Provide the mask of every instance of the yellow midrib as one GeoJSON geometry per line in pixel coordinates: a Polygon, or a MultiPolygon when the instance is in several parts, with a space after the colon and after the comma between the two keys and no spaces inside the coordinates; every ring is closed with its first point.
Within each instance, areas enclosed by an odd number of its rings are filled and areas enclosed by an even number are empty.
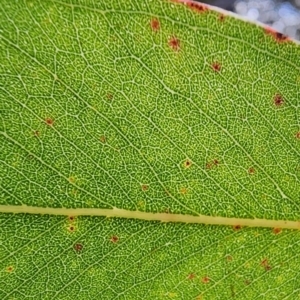
{"type": "Polygon", "coordinates": [[[259,227],[264,227],[292,229],[300,229],[300,221],[277,220],[259,219],[230,218],[226,217],[215,216],[197,215],[198,216],[180,214],[164,213],[156,213],[137,211],[132,211],[124,209],[120,209],[115,207],[112,209],[90,208],[62,208],[40,207],[22,205],[18,206],[12,205],[0,205],[0,213],[17,213],[40,214],[56,215],[77,216],[95,216],[114,217],[127,218],[151,221],[171,222],[194,223],[214,225],[240,226],[259,227]]]}

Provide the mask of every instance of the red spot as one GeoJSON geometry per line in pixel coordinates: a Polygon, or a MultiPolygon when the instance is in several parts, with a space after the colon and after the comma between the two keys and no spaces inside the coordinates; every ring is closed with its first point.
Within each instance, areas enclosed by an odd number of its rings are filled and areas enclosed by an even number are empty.
{"type": "Polygon", "coordinates": [[[170,38],[168,43],[171,48],[175,51],[179,51],[180,47],[180,42],[178,38],[174,37],[170,38]]]}
{"type": "Polygon", "coordinates": [[[111,242],[113,243],[117,243],[119,239],[117,236],[112,236],[110,239],[111,242]]]}
{"type": "Polygon", "coordinates": [[[54,122],[55,121],[51,118],[46,118],[45,121],[46,124],[50,126],[52,126],[54,122]]]}
{"type": "Polygon", "coordinates": [[[274,97],[273,99],[274,103],[275,106],[279,107],[283,105],[284,101],[283,97],[279,94],[277,93],[274,97]]]}
{"type": "Polygon", "coordinates": [[[187,279],[191,280],[195,278],[197,276],[193,273],[190,273],[187,277],[187,279]]]}
{"type": "Polygon", "coordinates": [[[209,277],[206,276],[202,278],[201,281],[201,282],[205,284],[209,283],[210,280],[209,277]]]}
{"type": "Polygon", "coordinates": [[[278,32],[273,29],[269,27],[268,26],[265,30],[265,32],[273,37],[276,41],[280,43],[281,42],[285,42],[290,40],[289,37],[279,32],[278,32]]]}
{"type": "Polygon", "coordinates": [[[216,72],[220,72],[221,68],[221,67],[220,63],[216,62],[213,62],[211,66],[214,71],[216,72]]]}
{"type": "Polygon", "coordinates": [[[263,266],[266,271],[269,271],[271,268],[271,266],[270,266],[267,258],[263,259],[261,262],[261,266],[263,266]]]}
{"type": "Polygon", "coordinates": [[[281,233],[282,232],[281,228],[273,228],[273,233],[276,235],[281,233]]]}
{"type": "Polygon", "coordinates": [[[234,225],[233,228],[236,232],[237,231],[241,229],[242,228],[241,225],[234,225]]]}
{"type": "Polygon", "coordinates": [[[83,245],[79,243],[75,243],[77,244],[74,244],[74,250],[77,252],[81,252],[83,248],[83,245]]]}
{"type": "Polygon", "coordinates": [[[142,184],[141,187],[143,191],[147,191],[149,189],[149,185],[146,184],[142,184]]]}
{"type": "Polygon", "coordinates": [[[158,31],[160,28],[160,23],[158,19],[155,18],[151,20],[150,23],[151,29],[154,31],[158,31]]]}
{"type": "Polygon", "coordinates": [[[298,131],[295,136],[296,138],[300,140],[300,131],[298,131]]]}
{"type": "Polygon", "coordinates": [[[101,138],[99,138],[102,143],[105,143],[106,142],[106,138],[103,134],[102,136],[99,137],[101,138]]]}
{"type": "Polygon", "coordinates": [[[190,1],[188,3],[187,1],[187,6],[192,9],[200,13],[205,12],[207,9],[208,8],[204,5],[196,2],[190,1]]]}
{"type": "Polygon", "coordinates": [[[253,173],[254,175],[255,171],[254,167],[250,167],[248,170],[248,173],[252,175],[253,173]]]}

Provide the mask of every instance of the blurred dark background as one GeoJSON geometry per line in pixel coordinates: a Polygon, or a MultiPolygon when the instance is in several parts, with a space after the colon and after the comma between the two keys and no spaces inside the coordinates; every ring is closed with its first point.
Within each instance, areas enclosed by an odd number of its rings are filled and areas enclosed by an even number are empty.
{"type": "Polygon", "coordinates": [[[253,20],[256,20],[266,24],[272,27],[277,31],[296,39],[300,40],[300,0],[231,0],[203,0],[203,2],[229,10],[253,20]]]}

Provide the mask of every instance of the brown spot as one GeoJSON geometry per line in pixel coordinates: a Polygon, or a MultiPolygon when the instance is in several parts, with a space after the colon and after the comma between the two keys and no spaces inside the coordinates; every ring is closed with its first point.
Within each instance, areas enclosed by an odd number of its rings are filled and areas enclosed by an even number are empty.
{"type": "Polygon", "coordinates": [[[274,97],[273,102],[274,100],[274,105],[278,107],[282,106],[284,102],[284,101],[283,97],[279,94],[277,93],[274,97]]]}
{"type": "Polygon", "coordinates": [[[175,51],[179,51],[180,47],[180,43],[179,39],[173,36],[174,37],[170,38],[168,43],[171,48],[175,51]]]}
{"type": "Polygon", "coordinates": [[[184,161],[184,167],[187,168],[191,167],[192,163],[189,159],[188,159],[184,161]]]}
{"type": "Polygon", "coordinates": [[[119,240],[120,239],[116,236],[112,236],[110,239],[111,242],[113,243],[117,243],[119,240]]]}
{"type": "Polygon", "coordinates": [[[106,138],[103,134],[102,136],[99,137],[101,138],[99,138],[102,143],[105,143],[106,142],[106,138]]]}
{"type": "Polygon", "coordinates": [[[211,169],[212,167],[212,163],[210,162],[206,164],[206,169],[211,169]]]}
{"type": "Polygon", "coordinates": [[[179,193],[183,195],[187,194],[187,190],[188,192],[187,188],[183,187],[182,187],[179,192],[179,193]]]}
{"type": "Polygon", "coordinates": [[[265,32],[273,37],[276,41],[280,43],[281,42],[285,42],[290,40],[289,37],[279,32],[278,32],[273,29],[269,27],[268,26],[265,30],[265,32]]]}
{"type": "Polygon", "coordinates": [[[195,278],[197,276],[193,273],[190,273],[187,277],[187,279],[191,280],[195,278]]]}
{"type": "Polygon", "coordinates": [[[223,14],[219,14],[218,20],[222,22],[224,21],[225,17],[225,15],[223,14]]]}
{"type": "Polygon", "coordinates": [[[201,281],[201,282],[205,284],[209,283],[210,280],[209,277],[206,276],[202,278],[201,281]]]}
{"type": "Polygon", "coordinates": [[[52,126],[54,122],[55,121],[51,118],[46,118],[45,121],[46,124],[50,126],[52,126]]]}
{"type": "Polygon", "coordinates": [[[214,71],[216,72],[220,72],[221,68],[221,66],[219,62],[213,62],[211,66],[214,71]]]}
{"type": "Polygon", "coordinates": [[[68,180],[70,183],[74,183],[75,181],[76,180],[74,176],[70,176],[68,179],[68,180]]]}
{"type": "Polygon", "coordinates": [[[266,258],[262,260],[260,264],[262,265],[260,266],[263,266],[266,271],[269,271],[271,268],[271,266],[270,266],[267,258],[266,258]]]}
{"type": "Polygon", "coordinates": [[[33,133],[35,137],[39,137],[40,136],[40,132],[38,130],[34,130],[33,133]]]}
{"type": "Polygon", "coordinates": [[[273,230],[272,230],[275,235],[279,234],[283,231],[282,230],[281,228],[273,228],[273,230]]]}
{"type": "Polygon", "coordinates": [[[218,159],[215,159],[207,163],[206,164],[206,169],[212,169],[214,167],[218,166],[220,163],[218,159]]]}
{"type": "Polygon", "coordinates": [[[252,282],[250,280],[246,280],[244,281],[245,285],[248,285],[252,282]]]}
{"type": "Polygon", "coordinates": [[[160,23],[158,19],[155,18],[151,20],[150,23],[151,29],[156,32],[157,31],[160,29],[160,23]]]}
{"type": "Polygon", "coordinates": [[[192,9],[200,13],[202,13],[208,10],[208,9],[205,5],[191,1],[189,2],[187,2],[187,6],[192,9]]]}
{"type": "Polygon", "coordinates": [[[113,95],[111,93],[107,93],[107,98],[108,100],[112,100],[113,99],[113,95]]]}
{"type": "Polygon", "coordinates": [[[149,189],[149,185],[145,184],[143,184],[141,185],[142,191],[147,191],[149,189]]]}
{"type": "Polygon", "coordinates": [[[68,221],[72,223],[73,221],[74,223],[75,217],[73,216],[69,216],[68,219],[68,221]]]}
{"type": "Polygon", "coordinates": [[[298,131],[295,136],[296,138],[300,140],[300,131],[298,131]]]}
{"type": "Polygon", "coordinates": [[[252,175],[253,173],[254,175],[255,171],[254,167],[250,167],[248,170],[248,173],[252,175]]]}
{"type": "Polygon", "coordinates": [[[226,261],[229,262],[230,262],[234,259],[233,258],[231,255],[227,255],[226,257],[226,261]]]}
{"type": "Polygon", "coordinates": [[[14,268],[13,266],[8,266],[7,268],[6,266],[6,271],[10,273],[13,272],[14,268]]]}
{"type": "Polygon", "coordinates": [[[215,166],[219,165],[219,162],[216,158],[215,160],[214,158],[213,163],[215,166]]]}
{"type": "Polygon", "coordinates": [[[234,225],[233,228],[235,231],[238,231],[242,228],[241,225],[234,225]]]}
{"type": "Polygon", "coordinates": [[[68,227],[69,232],[74,232],[75,231],[75,227],[76,226],[72,225],[68,227]]]}
{"type": "Polygon", "coordinates": [[[83,245],[79,243],[75,243],[77,244],[74,244],[74,250],[77,252],[81,252],[83,249],[83,245]]]}

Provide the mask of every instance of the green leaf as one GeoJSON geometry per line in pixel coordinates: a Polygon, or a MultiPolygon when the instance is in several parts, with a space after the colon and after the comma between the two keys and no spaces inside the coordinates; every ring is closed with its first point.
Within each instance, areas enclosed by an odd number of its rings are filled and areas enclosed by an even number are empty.
{"type": "Polygon", "coordinates": [[[0,17],[0,236],[0,299],[300,299],[299,255],[300,241],[299,225],[300,185],[300,118],[299,107],[300,83],[299,44],[280,34],[256,24],[251,24],[223,11],[191,2],[155,0],[145,2],[129,0],[111,1],[74,0],[56,1],[22,1],[2,0],[0,17]]]}

